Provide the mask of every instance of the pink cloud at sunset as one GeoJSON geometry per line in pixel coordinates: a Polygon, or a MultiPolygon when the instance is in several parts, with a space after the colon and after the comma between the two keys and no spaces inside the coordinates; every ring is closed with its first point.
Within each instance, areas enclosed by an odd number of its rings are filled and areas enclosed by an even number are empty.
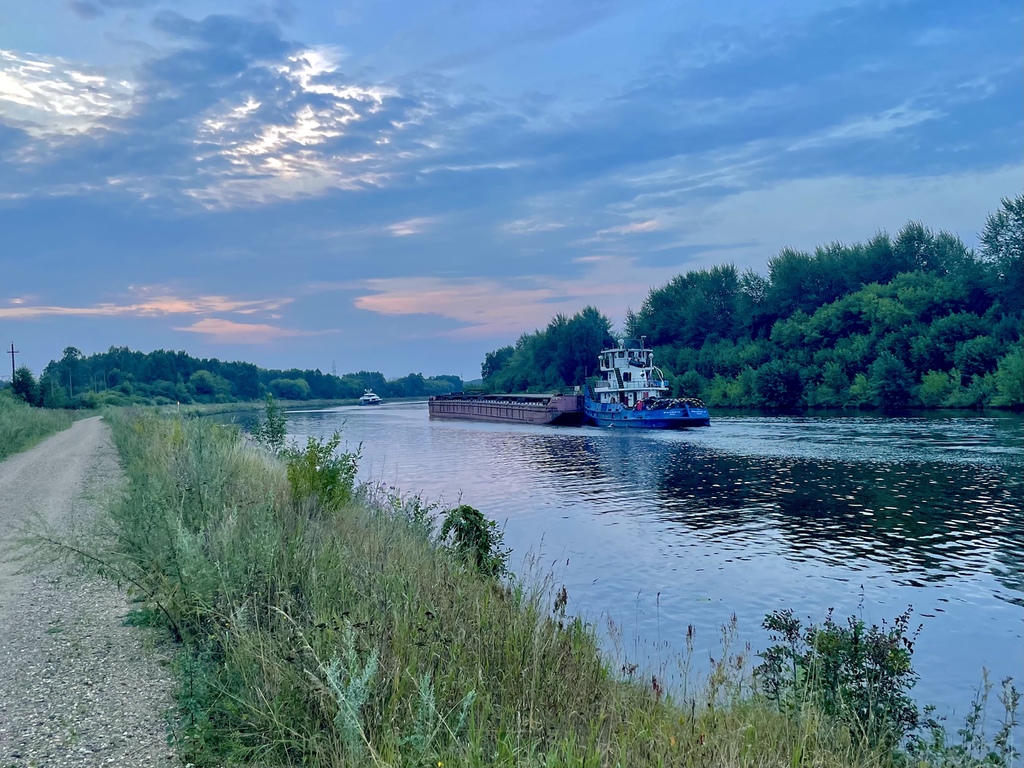
{"type": "MultiPolygon", "coordinates": [[[[242,314],[251,314],[278,309],[290,303],[292,299],[239,300],[224,296],[202,296],[194,298],[184,298],[168,295],[159,295],[124,304],[110,303],[101,303],[90,306],[74,307],[47,305],[32,305],[17,299],[10,301],[16,306],[0,309],[0,319],[31,319],[49,316],[109,317],[124,316],[152,317],[169,315],[208,314],[216,312],[232,312],[242,314]]],[[[146,293],[145,288],[139,293],[146,293]]]]}
{"type": "Polygon", "coordinates": [[[266,324],[248,323],[237,323],[229,320],[218,318],[205,318],[189,326],[181,327],[176,327],[172,330],[201,334],[208,336],[215,341],[258,344],[292,337],[318,335],[334,331],[306,331],[282,328],[266,324]]]}
{"type": "Polygon", "coordinates": [[[354,304],[357,308],[385,315],[433,315],[457,321],[464,326],[444,334],[454,338],[514,337],[526,330],[544,327],[556,312],[574,313],[590,303],[596,305],[615,322],[621,320],[629,306],[638,307],[652,285],[664,283],[674,272],[670,269],[637,267],[632,258],[605,256],[586,261],[588,271],[579,278],[569,279],[540,275],[516,280],[514,286],[492,278],[447,279],[432,277],[397,278],[369,280],[365,285],[372,293],[357,297],[354,304]]]}

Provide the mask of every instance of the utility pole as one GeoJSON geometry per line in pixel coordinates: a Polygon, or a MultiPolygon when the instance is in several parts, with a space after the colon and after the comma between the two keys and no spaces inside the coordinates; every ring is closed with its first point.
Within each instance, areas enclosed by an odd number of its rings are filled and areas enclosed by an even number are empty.
{"type": "Polygon", "coordinates": [[[332,375],[336,377],[337,377],[337,368],[335,363],[336,362],[332,360],[332,375]]]}
{"type": "Polygon", "coordinates": [[[9,353],[11,355],[12,365],[12,378],[11,380],[13,384],[15,373],[15,355],[21,351],[15,349],[14,343],[12,341],[9,353]]]}

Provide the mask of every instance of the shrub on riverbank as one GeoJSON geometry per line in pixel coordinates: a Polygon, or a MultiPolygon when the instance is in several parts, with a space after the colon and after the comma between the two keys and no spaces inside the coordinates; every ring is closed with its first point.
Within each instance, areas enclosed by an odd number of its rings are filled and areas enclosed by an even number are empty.
{"type": "Polygon", "coordinates": [[[179,757],[199,765],[237,764],[336,766],[444,766],[893,765],[893,750],[876,746],[840,719],[827,717],[812,700],[784,709],[752,691],[742,660],[728,657],[715,666],[704,692],[683,704],[669,701],[662,682],[626,669],[626,678],[599,652],[592,628],[567,614],[565,593],[492,576],[502,569],[485,555],[501,557],[500,537],[475,510],[464,506],[447,517],[450,545],[434,535],[422,503],[354,486],[352,477],[324,460],[321,443],[292,450],[291,461],[306,464],[301,477],[271,455],[246,445],[233,429],[212,423],[118,412],[109,416],[128,477],[127,493],[111,510],[114,536],[102,557],[110,573],[134,585],[145,616],[167,626],[183,643],[179,661],[179,757]]]}
{"type": "Polygon", "coordinates": [[[73,421],[73,416],[69,412],[35,408],[11,395],[8,390],[0,391],[0,461],[10,455],[29,448],[51,434],[69,427],[73,421]]]}

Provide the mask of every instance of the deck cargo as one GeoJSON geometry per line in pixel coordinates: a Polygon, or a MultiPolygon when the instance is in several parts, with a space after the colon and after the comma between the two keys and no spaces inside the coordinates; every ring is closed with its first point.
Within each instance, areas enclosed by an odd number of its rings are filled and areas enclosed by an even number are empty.
{"type": "Polygon", "coordinates": [[[577,394],[477,394],[461,392],[430,397],[429,412],[431,418],[472,420],[511,423],[550,425],[580,425],[583,419],[583,397],[577,394]]]}

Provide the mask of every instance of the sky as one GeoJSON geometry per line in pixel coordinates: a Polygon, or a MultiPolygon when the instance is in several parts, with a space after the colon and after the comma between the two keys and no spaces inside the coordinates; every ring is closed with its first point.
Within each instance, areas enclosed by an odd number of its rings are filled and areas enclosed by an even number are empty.
{"type": "Polygon", "coordinates": [[[265,367],[477,376],[484,354],[546,324],[552,315],[595,305],[617,323],[655,287],[688,270],[725,263],[766,273],[766,260],[783,248],[862,240],[915,219],[976,244],[987,214],[1024,189],[1024,10],[1018,0],[546,0],[332,0],[35,0],[0,5],[0,342],[20,349],[18,361],[38,372],[71,344],[87,354],[112,347],[183,349],[196,356],[248,360],[265,367]]]}

